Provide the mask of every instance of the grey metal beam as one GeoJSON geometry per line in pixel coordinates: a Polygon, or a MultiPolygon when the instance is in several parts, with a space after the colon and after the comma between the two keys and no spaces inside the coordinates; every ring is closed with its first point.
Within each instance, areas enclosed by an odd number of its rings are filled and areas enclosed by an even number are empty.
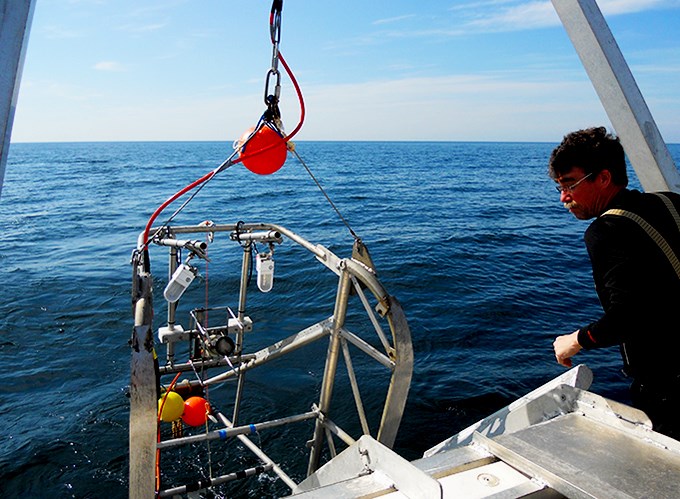
{"type": "Polygon", "coordinates": [[[1,194],[10,142],[12,128],[21,77],[33,14],[35,2],[34,0],[0,0],[0,196],[1,194]]]}
{"type": "Polygon", "coordinates": [[[575,48],[614,128],[638,177],[643,188],[647,191],[671,190],[680,193],[680,175],[629,68],[595,0],[552,0],[553,5],[575,48]]]}

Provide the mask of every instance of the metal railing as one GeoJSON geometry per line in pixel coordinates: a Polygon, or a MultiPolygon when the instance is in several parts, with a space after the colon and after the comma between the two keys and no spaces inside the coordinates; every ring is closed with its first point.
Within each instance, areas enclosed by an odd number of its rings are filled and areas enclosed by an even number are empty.
{"type": "MultiPolygon", "coordinates": [[[[187,377],[177,384],[190,390],[200,390],[229,381],[236,381],[231,422],[212,404],[212,428],[192,435],[161,440],[154,444],[154,452],[198,442],[238,439],[260,460],[262,466],[194,483],[191,487],[209,487],[240,477],[268,471],[274,472],[291,490],[297,485],[265,451],[249,439],[248,435],[303,421],[314,420],[314,431],[308,443],[310,451],[307,473],[311,474],[320,466],[323,454],[333,458],[337,452],[335,439],[349,446],[361,435],[353,436],[330,418],[343,415],[331,413],[334,390],[338,382],[338,366],[343,360],[358,422],[358,432],[371,435],[370,422],[360,390],[361,376],[354,367],[352,349],[383,368],[389,378],[385,398],[374,438],[390,448],[394,443],[404,409],[412,375],[413,357],[409,327],[399,302],[384,289],[369,259],[360,257],[367,252],[360,241],[356,240],[352,258],[340,258],[323,246],[313,244],[288,229],[277,225],[261,223],[240,224],[180,226],[151,230],[157,236],[152,243],[169,249],[169,276],[174,274],[180,262],[179,255],[183,250],[189,252],[188,261],[195,257],[207,260],[205,243],[183,238],[199,234],[230,233],[230,240],[240,245],[243,251],[237,312],[225,307],[228,317],[224,324],[201,327],[200,315],[214,309],[194,309],[192,327],[186,330],[177,324],[177,303],[168,303],[167,325],[159,329],[158,336],[165,349],[165,365],[157,366],[158,376],[150,376],[147,367],[144,379],[135,379],[135,365],[139,363],[139,354],[133,350],[133,384],[145,397],[133,396],[131,400],[130,481],[130,497],[148,497],[149,484],[155,474],[156,460],[149,460],[150,427],[156,427],[156,407],[141,407],[150,404],[150,393],[163,385],[163,379],[181,372],[187,377]],[[253,322],[246,313],[248,301],[248,285],[252,271],[253,245],[259,244],[279,245],[286,239],[307,250],[324,266],[338,276],[333,315],[256,351],[247,352],[246,333],[253,329],[253,322]],[[311,411],[243,425],[238,422],[243,402],[246,373],[326,338],[328,346],[319,394],[310,398],[311,411]],[[361,334],[352,331],[345,325],[352,296],[356,296],[366,317],[361,334]],[[190,355],[186,361],[178,362],[176,356],[179,344],[186,344],[190,355]],[[145,445],[133,440],[132,425],[145,429],[135,434],[146,434],[145,445]],[[140,415],[148,420],[132,422],[140,415]],[[225,349],[218,353],[217,342],[225,349]]],[[[133,279],[133,306],[140,309],[132,343],[139,344],[140,326],[150,329],[151,305],[149,258],[137,258],[133,279]]],[[[161,496],[189,491],[184,484],[158,491],[161,496]]]]}

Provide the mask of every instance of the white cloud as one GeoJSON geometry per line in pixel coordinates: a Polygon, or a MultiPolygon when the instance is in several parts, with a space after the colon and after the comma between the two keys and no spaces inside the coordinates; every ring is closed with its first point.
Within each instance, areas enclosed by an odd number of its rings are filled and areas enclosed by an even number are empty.
{"type": "Polygon", "coordinates": [[[487,29],[495,31],[514,31],[540,27],[552,26],[560,23],[559,20],[551,2],[543,1],[534,1],[500,10],[497,14],[489,16],[484,16],[469,23],[470,27],[487,29]]]}
{"type": "Polygon", "coordinates": [[[672,0],[600,0],[598,3],[601,9],[605,15],[625,14],[666,7],[677,7],[679,2],[672,0]]]}
{"type": "Polygon", "coordinates": [[[93,69],[100,71],[119,72],[125,71],[125,67],[118,62],[114,61],[100,61],[93,66],[93,69]]]}
{"type": "MultiPolygon", "coordinates": [[[[512,73],[483,74],[377,81],[354,84],[308,86],[304,91],[307,109],[307,118],[297,140],[556,140],[569,128],[602,122],[603,112],[598,109],[596,96],[586,81],[572,81],[568,76],[553,74],[551,80],[540,77],[532,79],[512,73]]],[[[152,98],[148,96],[139,100],[112,99],[111,95],[91,96],[88,101],[74,107],[68,99],[35,98],[22,101],[29,106],[19,106],[13,136],[15,141],[46,140],[60,141],[113,140],[221,140],[230,143],[256,122],[261,112],[261,96],[257,93],[213,99],[189,96],[182,99],[152,98]],[[64,126],[51,126],[58,121],[64,126]]],[[[293,131],[299,119],[298,101],[287,86],[282,94],[281,111],[287,131],[293,131]]],[[[24,97],[39,90],[27,87],[24,97]]]]}
{"type": "Polygon", "coordinates": [[[55,40],[72,39],[79,38],[83,37],[83,33],[73,29],[67,29],[60,26],[50,25],[51,26],[46,26],[41,29],[40,33],[49,39],[55,40]]]}
{"type": "MultiPolygon", "coordinates": [[[[411,78],[336,85],[309,85],[303,89],[308,115],[301,132],[294,140],[337,140],[556,141],[568,130],[609,123],[605,113],[585,74],[525,70],[424,78],[411,78]]],[[[47,140],[61,141],[110,140],[219,140],[229,144],[257,121],[262,110],[260,92],[215,99],[188,94],[180,99],[146,96],[142,99],[112,99],[110,95],[90,96],[87,102],[75,107],[65,99],[25,99],[23,105],[21,99],[38,90],[29,87],[20,99],[13,137],[15,141],[47,140]],[[54,128],[55,121],[64,125],[54,128]]],[[[656,94],[648,103],[665,139],[671,142],[679,142],[677,118],[680,114],[680,102],[656,94]]],[[[298,103],[290,88],[284,86],[281,104],[282,117],[287,130],[292,131],[299,119],[298,103]]]]}
{"type": "MultiPolygon", "coordinates": [[[[486,31],[518,31],[559,25],[560,22],[551,1],[541,0],[523,1],[518,3],[507,0],[489,0],[465,4],[458,7],[462,10],[466,10],[475,17],[465,25],[470,29],[486,31]],[[498,5],[505,5],[512,2],[515,4],[498,9],[498,5]],[[493,7],[493,11],[486,8],[493,7]]],[[[597,3],[605,16],[627,14],[663,8],[680,8],[680,1],[676,0],[601,0],[597,3]]]]}
{"type": "Polygon", "coordinates": [[[481,0],[467,3],[460,3],[449,8],[448,10],[453,11],[476,10],[487,7],[501,5],[510,3],[514,3],[518,0],[481,0]]]}
{"type": "MultiPolygon", "coordinates": [[[[493,74],[418,78],[328,86],[317,86],[306,90],[308,113],[307,121],[299,140],[557,140],[568,128],[585,124],[602,123],[606,118],[594,92],[586,80],[574,81],[563,75],[554,74],[554,79],[519,77],[516,73],[498,73],[493,74]],[[565,102],[564,95],[569,95],[570,99],[565,102]]],[[[295,109],[282,106],[282,113],[286,121],[295,116],[295,109]]]]}
{"type": "Polygon", "coordinates": [[[397,22],[408,19],[414,18],[416,16],[412,14],[410,15],[405,15],[388,18],[381,19],[377,20],[372,23],[374,25],[378,25],[389,24],[397,22]]]}

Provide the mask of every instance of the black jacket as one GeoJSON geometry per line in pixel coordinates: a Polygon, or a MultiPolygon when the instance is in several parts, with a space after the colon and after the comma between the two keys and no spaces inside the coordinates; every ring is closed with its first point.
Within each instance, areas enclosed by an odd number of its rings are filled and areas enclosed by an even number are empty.
{"type": "MultiPolygon", "coordinates": [[[[680,374],[680,279],[660,247],[635,221],[617,215],[604,215],[597,218],[586,231],[584,238],[592,264],[594,283],[605,314],[600,319],[581,329],[578,336],[579,342],[586,349],[620,345],[625,372],[640,381],[659,382],[680,374]]],[[[672,215],[658,196],[633,190],[623,190],[614,197],[607,209],[620,208],[639,215],[657,230],[680,259],[680,229],[672,215]]],[[[670,196],[676,209],[680,212],[680,194],[664,193],[670,196]]]]}

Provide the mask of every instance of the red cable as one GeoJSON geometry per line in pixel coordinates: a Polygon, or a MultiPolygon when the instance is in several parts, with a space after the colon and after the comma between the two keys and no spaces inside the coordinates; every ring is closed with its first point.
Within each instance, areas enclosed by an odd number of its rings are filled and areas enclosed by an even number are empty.
{"type": "MultiPolygon", "coordinates": [[[[203,183],[209,181],[216,173],[215,169],[182,189],[169,198],[155,210],[146,225],[143,237],[145,250],[149,242],[148,237],[153,223],[164,209],[182,195],[203,183]]],[[[278,56],[293,84],[299,100],[300,108],[300,119],[295,129],[282,140],[287,143],[292,137],[296,135],[303,125],[305,117],[305,105],[301,90],[293,73],[280,52],[279,51],[278,56]]],[[[157,433],[157,438],[160,443],[160,423],[162,411],[169,392],[173,389],[176,382],[180,375],[178,372],[166,391],[160,406],[157,421],[158,428],[157,433]]],[[[160,488],[160,449],[157,449],[156,462],[156,493],[160,488]]],[[[249,157],[260,154],[277,145],[273,144],[249,154],[249,157]]],[[[241,157],[231,162],[234,164],[241,162],[241,157]]],[[[270,25],[273,21],[273,12],[270,21],[270,25]]]]}
{"type": "Polygon", "coordinates": [[[147,248],[149,241],[149,233],[153,223],[164,209],[182,195],[213,177],[216,171],[212,171],[182,189],[169,198],[154,211],[146,225],[143,237],[143,249],[147,248]]]}
{"type": "MultiPolygon", "coordinates": [[[[159,206],[151,216],[145,228],[143,236],[143,249],[147,248],[149,241],[149,234],[151,227],[162,211],[179,197],[201,184],[211,179],[217,172],[212,171],[185,187],[166,200],[163,204],[159,206]]],[[[295,130],[282,139],[287,143],[292,137],[296,135],[303,125],[306,111],[304,101],[300,87],[293,73],[280,52],[279,53],[279,59],[283,65],[293,84],[299,100],[300,108],[300,118],[295,130]]],[[[247,155],[250,157],[263,153],[278,144],[272,144],[247,155]]],[[[234,164],[241,162],[241,157],[231,162],[234,164]]]]}
{"type": "Polygon", "coordinates": [[[292,82],[296,91],[299,100],[300,108],[300,116],[298,124],[296,128],[288,135],[284,139],[285,142],[288,142],[294,135],[298,133],[302,126],[305,118],[305,106],[304,101],[301,90],[295,77],[292,71],[288,65],[280,52],[279,53],[279,59],[284,67],[292,82]]]}

